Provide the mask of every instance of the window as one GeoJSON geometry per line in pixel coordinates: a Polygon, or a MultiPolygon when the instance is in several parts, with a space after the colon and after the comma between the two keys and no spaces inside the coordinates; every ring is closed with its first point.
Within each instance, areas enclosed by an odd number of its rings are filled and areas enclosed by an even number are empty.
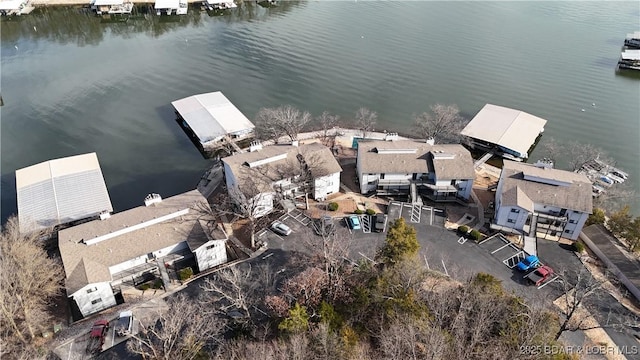
{"type": "Polygon", "coordinates": [[[573,224],[577,223],[577,221],[573,219],[571,219],[570,218],[569,223],[573,224]]]}
{"type": "Polygon", "coordinates": [[[512,208],[511,211],[513,213],[518,213],[521,211],[518,209],[512,208]]]}
{"type": "Polygon", "coordinates": [[[88,292],[86,293],[90,293],[96,291],[97,291],[97,287],[95,287],[85,290],[88,292]]]}
{"type": "Polygon", "coordinates": [[[381,173],[380,175],[380,179],[384,179],[385,177],[385,173],[381,173]]]}
{"type": "Polygon", "coordinates": [[[565,233],[569,234],[573,234],[573,231],[568,229],[564,231],[565,233]]]}
{"type": "Polygon", "coordinates": [[[95,299],[91,301],[92,305],[94,305],[103,301],[102,300],[101,298],[97,298],[99,299],[95,299]]]}
{"type": "Polygon", "coordinates": [[[513,219],[507,219],[507,222],[510,223],[515,223],[515,220],[513,219]]]}
{"type": "Polygon", "coordinates": [[[206,247],[206,250],[210,250],[215,249],[216,245],[217,244],[214,244],[210,245],[206,247]]]}

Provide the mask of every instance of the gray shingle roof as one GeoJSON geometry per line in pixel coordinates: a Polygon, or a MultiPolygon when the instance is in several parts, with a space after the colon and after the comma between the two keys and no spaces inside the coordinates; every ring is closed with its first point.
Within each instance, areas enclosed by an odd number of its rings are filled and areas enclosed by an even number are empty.
{"type": "Polygon", "coordinates": [[[98,215],[104,211],[113,211],[106,185],[99,165],[96,152],[80,155],[51,160],[27,167],[16,171],[16,184],[19,224],[22,232],[50,227],[61,224],[98,215]]]}
{"type": "Polygon", "coordinates": [[[548,168],[540,168],[530,164],[506,160],[505,159],[501,177],[502,187],[501,204],[509,206],[520,206],[527,209],[532,206],[530,202],[563,208],[588,213],[592,213],[592,194],[591,183],[585,175],[563,170],[548,168]],[[567,184],[565,185],[553,185],[555,184],[567,184]]]}
{"type": "MultiPolygon", "coordinates": [[[[282,157],[282,159],[269,162],[255,167],[256,172],[270,180],[264,183],[269,185],[274,181],[283,180],[283,174],[289,174],[295,169],[299,169],[300,165],[296,155],[301,154],[309,166],[311,172],[313,177],[319,177],[341,172],[342,168],[331,152],[329,148],[319,143],[311,143],[298,146],[286,145],[279,145],[267,146],[258,151],[236,154],[222,159],[232,170],[239,182],[251,174],[249,164],[261,161],[265,161],[270,158],[282,157]]],[[[253,177],[253,181],[259,180],[253,177]]],[[[252,176],[256,176],[254,172],[252,176]]]]}
{"type": "Polygon", "coordinates": [[[375,174],[386,173],[390,174],[435,173],[438,180],[467,179],[473,179],[475,175],[472,158],[468,150],[461,145],[455,144],[442,144],[430,145],[425,142],[413,140],[406,140],[388,141],[381,140],[375,141],[358,142],[358,163],[362,172],[375,174]],[[406,151],[405,153],[393,153],[393,151],[406,151]]]}
{"type": "Polygon", "coordinates": [[[206,200],[196,189],[188,192],[164,199],[160,203],[156,203],[149,206],[142,206],[118,213],[105,220],[97,220],[85,223],[62,230],[58,234],[59,247],[66,275],[66,287],[69,295],[90,283],[111,281],[109,267],[181,242],[187,240],[190,236],[199,237],[202,230],[193,209],[206,200]],[[104,240],[92,245],[86,245],[83,241],[125,230],[136,225],[144,227],[139,229],[123,233],[117,236],[104,240]],[[152,222],[163,216],[167,216],[189,208],[189,214],[176,217],[156,224],[142,225],[146,222],[152,222]]]}

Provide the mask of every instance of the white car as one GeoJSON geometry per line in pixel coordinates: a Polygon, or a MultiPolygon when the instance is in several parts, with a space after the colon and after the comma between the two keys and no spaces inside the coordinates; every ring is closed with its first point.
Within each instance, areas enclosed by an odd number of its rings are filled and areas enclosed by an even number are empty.
{"type": "Polygon", "coordinates": [[[283,223],[279,221],[275,221],[271,226],[272,231],[276,233],[281,235],[286,236],[292,233],[292,231],[288,226],[283,223]]]}

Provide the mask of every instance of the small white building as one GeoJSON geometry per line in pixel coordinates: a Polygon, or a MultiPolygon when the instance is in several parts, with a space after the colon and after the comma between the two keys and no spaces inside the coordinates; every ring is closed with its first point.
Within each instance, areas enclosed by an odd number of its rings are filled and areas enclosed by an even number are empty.
{"type": "Polygon", "coordinates": [[[253,133],[255,127],[253,123],[234,105],[225,97],[223,92],[215,92],[195,95],[171,102],[179,116],[185,122],[181,125],[196,137],[202,146],[212,145],[228,136],[233,139],[237,139],[245,137],[253,133]]]}
{"type": "Polygon", "coordinates": [[[361,194],[375,193],[379,195],[405,195],[412,194],[412,198],[420,194],[436,201],[443,201],[468,200],[475,175],[472,158],[468,150],[457,144],[440,144],[436,145],[422,141],[410,140],[397,140],[391,141],[378,140],[358,142],[358,148],[356,170],[360,188],[361,194]]]}
{"type": "Polygon", "coordinates": [[[249,152],[237,154],[221,159],[224,165],[225,179],[230,196],[237,199],[238,203],[250,201],[255,209],[254,216],[259,217],[271,212],[277,194],[283,198],[309,195],[318,200],[324,200],[327,196],[339,192],[340,176],[342,169],[329,148],[319,143],[311,143],[299,146],[291,145],[276,145],[264,147],[255,143],[249,152]],[[302,183],[310,180],[310,183],[302,183]]]}
{"type": "Polygon", "coordinates": [[[18,217],[21,232],[27,232],[46,228],[79,220],[96,217],[103,213],[111,213],[113,209],[96,153],[89,153],[80,155],[51,160],[17,170],[15,174],[16,178],[18,217]]]}
{"type": "Polygon", "coordinates": [[[237,8],[237,5],[231,0],[205,0],[204,4],[208,10],[225,10],[235,8],[237,8]]]}
{"type": "Polygon", "coordinates": [[[490,104],[486,104],[466,126],[460,133],[469,139],[472,147],[484,150],[493,150],[499,155],[512,160],[521,161],[527,159],[530,150],[544,130],[545,125],[547,121],[522,111],[490,104]]]}
{"type": "Polygon", "coordinates": [[[27,0],[2,0],[0,3],[0,15],[21,15],[23,10],[27,5],[27,0]]]}
{"type": "Polygon", "coordinates": [[[133,9],[133,3],[129,1],[125,2],[124,0],[94,0],[92,3],[92,9],[95,10],[97,15],[114,14],[130,14],[133,9]]]}
{"type": "Polygon", "coordinates": [[[188,11],[188,4],[187,0],[155,0],[154,9],[156,10],[156,14],[159,16],[163,14],[170,15],[174,14],[177,15],[186,15],[188,11]]]}
{"type": "Polygon", "coordinates": [[[496,191],[494,223],[490,226],[495,229],[539,238],[556,239],[561,237],[573,240],[577,239],[583,226],[592,210],[592,184],[585,175],[573,172],[555,169],[541,165],[535,165],[505,160],[496,191]]]}
{"type": "Polygon", "coordinates": [[[227,237],[223,230],[216,226],[211,227],[199,219],[197,211],[207,204],[205,198],[196,190],[163,199],[154,193],[145,199],[145,205],[59,231],[58,238],[60,252],[66,276],[65,283],[67,295],[77,306],[82,315],[86,316],[116,304],[115,296],[121,285],[135,285],[149,275],[161,278],[165,284],[169,279],[166,266],[191,259],[201,271],[227,262],[226,241],[227,237]]]}

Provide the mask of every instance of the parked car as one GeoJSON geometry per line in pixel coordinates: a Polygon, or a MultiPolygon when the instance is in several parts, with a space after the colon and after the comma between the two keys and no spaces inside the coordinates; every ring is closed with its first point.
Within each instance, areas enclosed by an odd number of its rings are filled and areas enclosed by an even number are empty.
{"type": "Polygon", "coordinates": [[[361,228],[359,217],[356,215],[352,215],[348,217],[347,216],[346,220],[350,228],[354,230],[360,230],[361,228]]]}
{"type": "Polygon", "coordinates": [[[271,226],[272,231],[280,235],[286,236],[291,235],[292,231],[288,226],[283,223],[279,221],[275,221],[271,226]]]}
{"type": "Polygon", "coordinates": [[[535,255],[529,255],[522,260],[516,265],[517,269],[524,272],[540,266],[540,262],[538,257],[535,255]]]}
{"type": "Polygon", "coordinates": [[[386,214],[383,214],[379,213],[381,214],[376,214],[375,219],[375,231],[378,232],[384,232],[386,228],[387,216],[386,214]]]}
{"type": "Polygon", "coordinates": [[[115,330],[117,336],[126,336],[130,335],[133,327],[133,316],[132,311],[125,311],[120,313],[117,324],[115,330]]]}
{"type": "Polygon", "coordinates": [[[102,350],[109,327],[109,321],[103,319],[95,322],[90,331],[89,336],[89,340],[87,344],[86,351],[89,354],[95,354],[101,352],[102,350]]]}
{"type": "Polygon", "coordinates": [[[550,267],[545,265],[537,268],[533,271],[524,276],[524,277],[528,282],[537,286],[540,286],[552,277],[554,273],[553,269],[550,267]]]}
{"type": "Polygon", "coordinates": [[[333,220],[330,216],[324,215],[319,219],[315,220],[312,224],[312,226],[316,234],[322,236],[327,236],[333,234],[335,231],[335,226],[333,220]]]}

